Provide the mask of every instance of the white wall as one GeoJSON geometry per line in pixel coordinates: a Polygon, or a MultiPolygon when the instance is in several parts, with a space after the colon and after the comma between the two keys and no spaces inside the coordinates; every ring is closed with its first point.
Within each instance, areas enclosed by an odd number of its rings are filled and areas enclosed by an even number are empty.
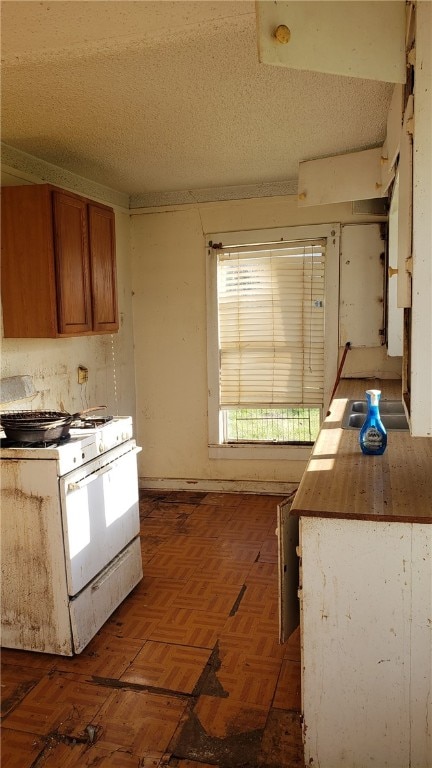
{"type": "MultiPolygon", "coordinates": [[[[41,408],[56,410],[64,408],[67,412],[74,412],[99,404],[107,405],[107,414],[135,416],[135,389],[130,272],[130,226],[128,210],[113,205],[115,212],[117,270],[120,328],[118,334],[57,339],[4,339],[2,329],[1,366],[1,378],[25,374],[32,376],[38,395],[33,399],[22,402],[18,405],[34,409],[41,408]],[[89,373],[88,383],[82,385],[78,384],[77,371],[79,365],[87,366],[89,373]]],[[[42,180],[11,168],[2,167],[2,186],[10,184],[34,183],[42,180]]],[[[80,184],[75,178],[74,191],[86,195],[86,180],[80,184]]],[[[12,408],[16,403],[2,404],[2,409],[12,408]]],[[[35,296],[35,306],[32,310],[37,312],[37,296],[35,296]]],[[[100,202],[107,202],[106,198],[98,198],[100,202]]],[[[46,176],[43,181],[51,181],[46,176]]]]}
{"type": "MultiPolygon", "coordinates": [[[[298,482],[305,467],[305,461],[254,461],[208,458],[206,314],[206,266],[205,233],[336,222],[365,222],[371,218],[351,214],[351,204],[339,204],[299,210],[295,196],[179,206],[131,211],[132,266],[134,297],[135,359],[137,382],[137,436],[143,450],[139,457],[140,485],[151,487],[163,486],[183,488],[217,481],[220,488],[244,488],[249,484],[270,483],[298,482]]],[[[400,376],[401,359],[388,359],[384,349],[353,349],[347,356],[345,375],[367,375],[400,376]]]]}

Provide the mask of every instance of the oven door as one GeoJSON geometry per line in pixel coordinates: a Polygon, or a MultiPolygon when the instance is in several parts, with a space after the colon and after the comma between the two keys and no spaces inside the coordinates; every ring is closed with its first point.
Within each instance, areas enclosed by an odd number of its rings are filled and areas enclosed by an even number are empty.
{"type": "Polygon", "coordinates": [[[120,552],[139,534],[138,480],[136,455],[141,449],[137,448],[134,440],[130,440],[59,479],[68,592],[71,597],[76,595],[120,552]]]}

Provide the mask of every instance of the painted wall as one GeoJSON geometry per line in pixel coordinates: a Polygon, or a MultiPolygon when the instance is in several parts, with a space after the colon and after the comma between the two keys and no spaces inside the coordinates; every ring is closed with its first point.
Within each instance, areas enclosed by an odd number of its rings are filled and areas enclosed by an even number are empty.
{"type": "MultiPolygon", "coordinates": [[[[128,210],[114,205],[115,212],[117,269],[120,328],[118,334],[62,339],[4,339],[2,330],[1,378],[25,374],[32,376],[38,395],[29,400],[1,405],[3,410],[16,406],[34,409],[64,409],[69,412],[76,412],[95,405],[107,405],[107,414],[135,416],[135,388],[130,271],[130,223],[128,210]],[[89,373],[88,383],[82,385],[78,384],[77,370],[79,365],[87,366],[89,373]]],[[[28,174],[2,167],[2,186],[10,184],[35,183],[42,180],[28,174]]],[[[73,191],[95,198],[87,193],[85,180],[74,179],[73,191]]],[[[100,202],[111,203],[108,199],[98,198],[100,202]]],[[[44,181],[53,181],[45,176],[44,181]]]]}
{"type": "MultiPolygon", "coordinates": [[[[135,360],[137,383],[137,436],[143,451],[139,457],[140,485],[152,487],[163,485],[181,488],[194,481],[218,481],[220,488],[243,487],[242,483],[270,483],[299,482],[306,461],[252,461],[208,458],[206,312],[206,286],[205,233],[322,223],[360,223],[372,220],[366,216],[353,215],[351,204],[340,204],[299,210],[296,196],[281,197],[199,204],[131,211],[133,310],[135,334],[135,360]]],[[[352,350],[347,359],[344,375],[378,375],[393,378],[401,376],[401,358],[388,359],[384,348],[378,348],[352,350]]],[[[338,302],[338,295],[329,299],[338,302]]]]}

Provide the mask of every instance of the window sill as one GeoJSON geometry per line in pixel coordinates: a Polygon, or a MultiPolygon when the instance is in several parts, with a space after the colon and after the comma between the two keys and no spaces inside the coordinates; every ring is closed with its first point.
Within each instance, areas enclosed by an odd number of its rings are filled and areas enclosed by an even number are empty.
{"type": "Polygon", "coordinates": [[[209,445],[209,459],[228,459],[235,460],[239,459],[248,460],[278,460],[307,461],[310,457],[313,446],[268,445],[248,445],[223,444],[219,445],[209,445]]]}

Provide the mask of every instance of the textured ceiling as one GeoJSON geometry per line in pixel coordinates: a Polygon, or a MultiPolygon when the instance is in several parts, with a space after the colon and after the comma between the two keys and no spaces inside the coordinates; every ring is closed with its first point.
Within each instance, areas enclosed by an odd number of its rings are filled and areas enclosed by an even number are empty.
{"type": "Polygon", "coordinates": [[[201,0],[186,3],[181,0],[83,2],[76,0],[45,2],[8,1],[2,3],[2,142],[91,180],[132,195],[280,182],[297,178],[299,161],[378,145],[384,140],[386,116],[393,86],[386,83],[274,67],[258,63],[254,2],[247,0],[212,2],[201,0]]]}

